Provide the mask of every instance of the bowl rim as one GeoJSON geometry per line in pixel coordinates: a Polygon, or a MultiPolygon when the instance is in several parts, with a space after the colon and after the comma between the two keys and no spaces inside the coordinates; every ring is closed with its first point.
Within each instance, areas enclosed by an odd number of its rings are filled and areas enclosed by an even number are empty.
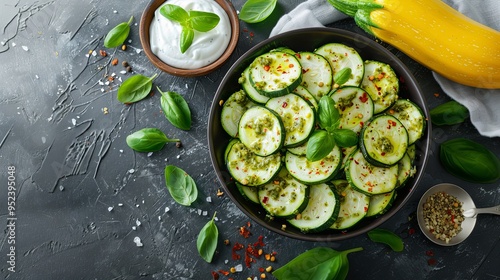
{"type": "Polygon", "coordinates": [[[236,10],[231,2],[226,0],[213,0],[227,13],[231,27],[230,39],[225,51],[220,57],[210,64],[196,69],[184,69],[171,66],[159,59],[151,50],[149,32],[151,22],[153,19],[155,10],[169,0],[151,0],[142,13],[139,26],[139,35],[141,44],[146,55],[153,65],[164,72],[177,76],[188,77],[193,77],[202,76],[210,73],[219,68],[228,61],[230,57],[236,48],[239,38],[240,27],[239,20],[236,10]],[[151,20],[146,20],[151,13],[151,20]]]}
{"type": "MultiPolygon", "coordinates": [[[[304,241],[323,242],[339,241],[354,237],[364,233],[379,226],[388,220],[406,204],[413,194],[420,181],[424,174],[425,168],[427,164],[430,147],[431,128],[428,108],[422,91],[413,74],[403,62],[398,57],[383,46],[367,37],[354,32],[342,29],[329,27],[312,27],[293,30],[279,34],[264,40],[248,50],[242,55],[233,64],[222,80],[215,94],[209,114],[207,133],[207,139],[211,162],[219,182],[234,204],[248,217],[260,225],[275,233],[288,237],[304,241]],[[213,129],[213,119],[219,105],[219,101],[224,87],[233,72],[239,68],[241,63],[253,57],[257,56],[260,50],[278,40],[284,37],[301,34],[310,36],[314,33],[325,32],[346,37],[363,42],[391,59],[409,79],[404,81],[408,88],[413,88],[419,97],[419,102],[424,105],[422,109],[428,121],[424,135],[420,141],[424,141],[423,147],[423,151],[419,158],[420,163],[418,167],[417,173],[413,178],[412,186],[407,185],[405,188],[410,188],[407,194],[399,205],[394,206],[381,216],[377,218],[367,225],[360,228],[355,228],[346,232],[340,231],[336,235],[330,232],[326,232],[299,234],[295,231],[291,232],[287,230],[280,229],[271,225],[257,216],[249,212],[236,198],[231,192],[224,180],[224,174],[216,168],[218,164],[213,141],[210,140],[214,138],[213,129]]],[[[398,72],[398,77],[402,74],[398,72]]]]}

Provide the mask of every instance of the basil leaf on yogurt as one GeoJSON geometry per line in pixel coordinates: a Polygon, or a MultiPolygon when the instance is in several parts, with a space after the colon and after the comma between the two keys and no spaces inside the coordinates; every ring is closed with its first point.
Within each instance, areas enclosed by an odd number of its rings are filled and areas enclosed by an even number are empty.
{"type": "Polygon", "coordinates": [[[243,21],[249,23],[257,23],[262,21],[266,19],[271,15],[275,8],[278,0],[247,0],[243,5],[241,9],[239,14],[239,18],[243,21]]]}
{"type": "Polygon", "coordinates": [[[191,113],[188,104],[182,96],[178,93],[169,91],[163,93],[158,87],[158,89],[162,95],[160,104],[165,116],[169,121],[173,125],[178,128],[184,130],[189,130],[191,127],[191,113]]]}
{"type": "Polygon", "coordinates": [[[130,24],[131,24],[133,20],[133,15],[129,20],[128,22],[123,22],[119,24],[110,30],[105,37],[104,42],[104,46],[107,48],[112,48],[117,47],[123,44],[127,38],[129,34],[130,30],[130,24]]]}
{"type": "Polygon", "coordinates": [[[166,165],[164,173],[165,179],[165,183],[168,190],[173,199],[178,203],[185,206],[190,206],[197,199],[198,193],[197,187],[195,182],[190,175],[180,168],[173,165],[166,165]]]}
{"type": "Polygon", "coordinates": [[[123,82],[119,87],[117,93],[117,98],[121,103],[128,104],[137,102],[143,99],[148,96],[151,90],[152,86],[152,81],[156,78],[157,74],[155,74],[151,77],[147,77],[141,74],[137,74],[130,77],[123,82]]]}
{"type": "Polygon", "coordinates": [[[182,27],[180,45],[180,49],[181,53],[185,53],[190,46],[191,46],[194,39],[195,31],[202,32],[208,32],[217,26],[221,18],[217,14],[209,12],[192,10],[188,12],[181,7],[173,4],[165,4],[160,9],[160,14],[172,21],[179,23],[182,27]]]}
{"type": "Polygon", "coordinates": [[[210,221],[206,223],[204,227],[200,231],[197,240],[197,248],[200,255],[206,262],[211,263],[217,247],[218,237],[218,229],[215,223],[215,213],[210,221]]]}
{"type": "Polygon", "coordinates": [[[162,149],[166,143],[171,142],[179,142],[179,139],[169,139],[160,129],[156,128],[144,128],[131,134],[126,137],[126,142],[129,147],[134,150],[138,152],[154,152],[158,151],[162,149]]]}

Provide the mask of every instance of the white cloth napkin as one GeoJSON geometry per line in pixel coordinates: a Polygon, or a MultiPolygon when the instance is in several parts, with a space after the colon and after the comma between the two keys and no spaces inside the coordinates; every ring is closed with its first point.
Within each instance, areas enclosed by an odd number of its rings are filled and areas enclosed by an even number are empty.
{"type": "MultiPolygon", "coordinates": [[[[451,81],[433,72],[434,77],[445,93],[453,99],[467,107],[470,113],[471,121],[481,135],[489,137],[500,137],[500,89],[491,90],[475,88],[461,85],[451,81]]],[[[286,15],[282,16],[271,32],[270,37],[283,32],[306,27],[319,27],[348,17],[334,8],[329,4],[327,0],[308,0],[299,5],[286,15]]],[[[500,30],[500,6],[498,0],[442,0],[457,10],[471,18],[496,30],[500,30]]]]}

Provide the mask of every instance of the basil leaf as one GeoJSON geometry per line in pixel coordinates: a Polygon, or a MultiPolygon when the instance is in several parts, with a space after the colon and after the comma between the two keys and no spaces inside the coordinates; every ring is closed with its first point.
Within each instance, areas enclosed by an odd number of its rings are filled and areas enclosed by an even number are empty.
{"type": "Polygon", "coordinates": [[[216,14],[208,12],[200,11],[190,11],[189,14],[191,25],[194,30],[201,32],[206,32],[211,30],[217,26],[220,20],[220,17],[216,14]]]}
{"type": "Polygon", "coordinates": [[[279,280],[290,279],[315,280],[345,279],[349,266],[347,256],[350,253],[362,250],[361,247],[339,252],[327,247],[316,247],[299,255],[283,266],[279,268],[271,274],[279,280]]]}
{"type": "Polygon", "coordinates": [[[123,22],[119,24],[110,30],[105,37],[104,42],[104,46],[107,48],[113,48],[122,45],[128,36],[130,31],[130,24],[131,24],[133,20],[133,15],[129,20],[128,22],[123,22]]]}
{"type": "Polygon", "coordinates": [[[160,129],[154,128],[144,128],[131,134],[126,137],[126,142],[129,147],[136,151],[141,152],[153,152],[158,151],[162,149],[166,143],[171,142],[179,142],[179,139],[169,139],[160,129]]]}
{"type": "Polygon", "coordinates": [[[340,121],[340,114],[338,110],[335,106],[335,102],[330,96],[324,96],[320,98],[318,105],[318,109],[319,125],[325,129],[329,132],[333,132],[339,125],[340,121]]]}
{"type": "Polygon", "coordinates": [[[181,32],[180,43],[180,47],[181,53],[185,53],[190,46],[191,46],[194,39],[194,30],[187,27],[183,27],[181,32]]]}
{"type": "Polygon", "coordinates": [[[148,96],[151,90],[152,86],[152,81],[156,78],[157,74],[155,74],[151,77],[147,77],[138,73],[137,75],[132,76],[125,80],[119,87],[117,91],[117,99],[121,102],[127,104],[137,102],[143,99],[148,96]]]}
{"type": "Polygon", "coordinates": [[[161,100],[161,108],[162,108],[166,118],[169,120],[172,125],[183,130],[189,130],[191,127],[191,113],[189,107],[187,103],[182,96],[177,93],[168,91],[169,92],[163,92],[158,88],[162,95],[161,100]]]}
{"type": "Polygon", "coordinates": [[[244,3],[241,9],[239,14],[239,18],[243,21],[249,23],[255,23],[263,21],[271,15],[275,8],[278,0],[249,0],[244,3]]]}
{"type": "Polygon", "coordinates": [[[189,20],[189,15],[187,11],[186,11],[181,7],[176,5],[170,4],[164,4],[160,9],[160,14],[167,18],[168,19],[176,22],[181,23],[181,25],[189,20]]]}
{"type": "Polygon", "coordinates": [[[338,87],[346,83],[351,77],[352,72],[351,68],[344,68],[334,74],[333,80],[336,86],[338,87]]]}
{"type": "Polygon", "coordinates": [[[358,137],[357,133],[349,129],[335,129],[333,133],[333,137],[335,140],[335,142],[338,146],[343,147],[350,147],[356,145],[358,142],[358,137]]]}
{"type": "Polygon", "coordinates": [[[215,213],[211,220],[203,227],[199,233],[197,240],[197,248],[200,255],[206,262],[211,263],[217,247],[218,237],[218,229],[214,221],[215,217],[215,213]]]}
{"type": "Polygon", "coordinates": [[[385,244],[389,246],[392,250],[396,252],[400,252],[403,251],[404,247],[403,241],[402,241],[401,237],[390,231],[385,229],[376,228],[367,232],[368,236],[372,241],[385,244]]]}
{"type": "Polygon", "coordinates": [[[189,206],[197,199],[198,193],[197,187],[193,179],[182,169],[172,165],[168,165],[165,169],[165,180],[166,186],[170,194],[175,201],[180,204],[185,206],[189,206]]]}
{"type": "Polygon", "coordinates": [[[497,155],[496,155],[484,146],[471,140],[463,138],[457,138],[443,142],[440,146],[440,162],[449,173],[464,180],[476,183],[491,183],[500,179],[500,160],[497,155]]]}
{"type": "Polygon", "coordinates": [[[327,156],[333,149],[335,145],[335,141],[333,137],[327,132],[323,130],[316,130],[311,136],[308,141],[306,149],[306,159],[312,162],[320,160],[327,156]]]}
{"type": "Polygon", "coordinates": [[[461,104],[456,101],[452,100],[452,101],[447,102],[436,107],[431,110],[430,111],[431,122],[436,125],[452,125],[461,123],[465,121],[469,116],[469,112],[467,108],[461,104]]]}

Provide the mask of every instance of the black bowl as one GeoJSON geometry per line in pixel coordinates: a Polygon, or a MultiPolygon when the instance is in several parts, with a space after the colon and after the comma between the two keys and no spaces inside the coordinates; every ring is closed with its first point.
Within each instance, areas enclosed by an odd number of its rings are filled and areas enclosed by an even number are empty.
{"type": "Polygon", "coordinates": [[[397,196],[390,210],[381,216],[374,218],[365,218],[352,228],[344,231],[329,230],[318,233],[304,233],[290,225],[286,221],[276,218],[270,221],[263,208],[247,200],[240,194],[224,164],[224,150],[231,137],[222,129],[220,116],[222,107],[218,101],[225,100],[233,93],[241,89],[238,80],[242,71],[259,55],[278,47],[287,47],[295,51],[312,51],[324,44],[333,42],[342,43],[355,48],[364,60],[370,59],[388,63],[394,70],[400,79],[400,98],[410,99],[421,107],[427,118],[429,113],[422,93],[417,82],[407,67],[392,53],[376,42],[364,36],[344,30],[332,28],[308,28],[283,33],[263,41],[248,51],[235,62],[223,79],[215,95],[210,112],[208,126],[208,143],[212,163],[218,178],[224,189],[234,203],[248,216],[256,222],[266,228],[282,235],[302,240],[315,241],[337,241],[347,239],[364,233],[378,226],[397,213],[410,198],[422,177],[427,161],[430,142],[431,126],[427,125],[425,134],[416,144],[416,162],[417,172],[398,192],[397,196]],[[282,224],[287,224],[286,230],[282,229],[282,224]]]}

